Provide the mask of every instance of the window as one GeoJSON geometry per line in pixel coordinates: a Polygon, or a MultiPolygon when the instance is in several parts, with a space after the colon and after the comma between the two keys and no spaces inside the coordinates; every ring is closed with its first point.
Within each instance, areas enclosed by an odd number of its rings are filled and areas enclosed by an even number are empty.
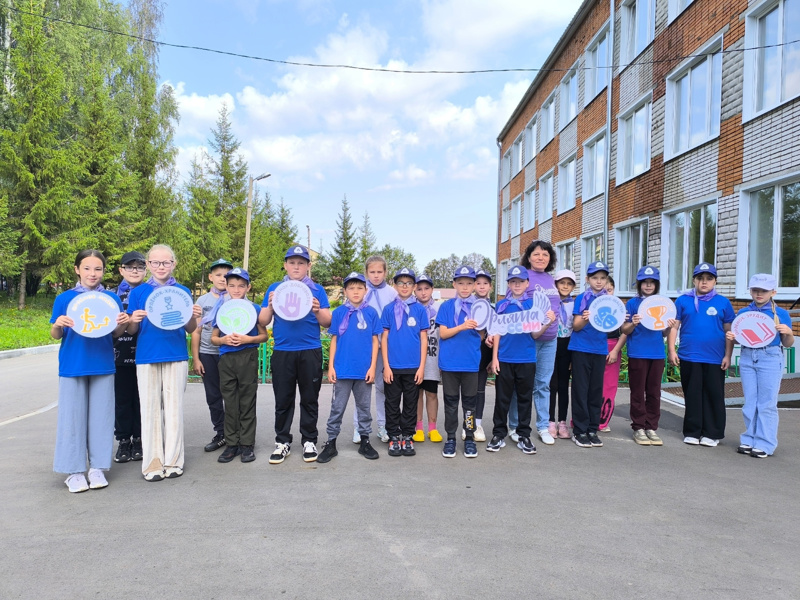
{"type": "Polygon", "coordinates": [[[554,98],[552,95],[544,104],[541,110],[541,147],[544,147],[549,141],[553,139],[555,128],[554,98]]]}
{"type": "Polygon", "coordinates": [[[512,161],[511,150],[509,150],[504,155],[501,167],[502,171],[502,184],[503,186],[507,185],[510,181],[511,177],[511,169],[512,161]]]}
{"type": "Polygon", "coordinates": [[[759,48],[753,53],[755,61],[755,111],[760,112],[769,109],[800,94],[800,43],[796,43],[800,38],[800,0],[781,0],[769,12],[763,13],[756,18],[748,20],[748,27],[754,30],[755,36],[749,35],[753,43],[744,45],[759,48]]]}
{"type": "Polygon", "coordinates": [[[574,119],[577,115],[577,73],[574,69],[562,80],[560,97],[561,99],[560,124],[562,129],[574,119]]]}
{"type": "Polygon", "coordinates": [[[602,233],[598,233],[590,236],[583,239],[583,258],[584,270],[592,262],[604,260],[604,237],[602,233]]]}
{"type": "Polygon", "coordinates": [[[522,169],[522,151],[524,140],[524,136],[520,135],[514,143],[512,147],[511,161],[512,169],[512,177],[518,174],[522,169]]]}
{"type": "Polygon", "coordinates": [[[722,58],[719,46],[717,51],[676,74],[667,78],[667,112],[666,147],[668,157],[698,146],[719,135],[720,122],[722,58]]]}
{"type": "Polygon", "coordinates": [[[692,284],[692,274],[694,266],[702,262],[715,263],[717,216],[717,207],[715,202],[668,215],[667,214],[668,242],[668,289],[674,291],[691,288],[692,284]]]}
{"type": "Polygon", "coordinates": [[[636,277],[639,268],[647,263],[648,226],[646,221],[617,229],[615,249],[616,281],[618,289],[622,292],[636,292],[636,277]]]}
{"type": "Polygon", "coordinates": [[[623,61],[629,63],[645,49],[653,39],[654,29],[654,0],[627,0],[623,6],[622,25],[622,50],[623,61]]]}
{"type": "Polygon", "coordinates": [[[673,20],[695,0],[669,0],[668,5],[669,21],[671,22],[673,20]]]}
{"type": "Polygon", "coordinates": [[[778,286],[784,288],[800,288],[800,181],[785,185],[767,187],[750,193],[748,263],[748,278],[755,273],[773,273],[778,279],[778,286]]]}
{"type": "Polygon", "coordinates": [[[575,207],[576,197],[576,159],[574,155],[572,158],[559,165],[559,176],[558,213],[560,214],[575,207]]]}
{"type": "Polygon", "coordinates": [[[526,191],[524,196],[523,211],[523,232],[533,228],[535,223],[535,187],[532,187],[526,191]]]}
{"type": "Polygon", "coordinates": [[[509,240],[509,228],[510,208],[506,207],[502,209],[501,222],[501,234],[500,241],[503,242],[509,240]]]}
{"type": "Polygon", "coordinates": [[[600,136],[589,142],[584,148],[584,154],[583,163],[584,167],[583,180],[584,186],[583,195],[584,201],[605,192],[606,172],[606,151],[605,136],[600,136]]]}
{"type": "Polygon", "coordinates": [[[521,197],[517,197],[512,201],[511,216],[511,227],[510,232],[512,237],[519,235],[520,229],[520,221],[521,197]]]}
{"type": "Polygon", "coordinates": [[[575,242],[570,242],[556,246],[557,260],[558,269],[567,269],[575,271],[575,266],[574,262],[575,256],[575,242]]]}
{"type": "Polygon", "coordinates": [[[617,180],[627,180],[649,169],[650,165],[650,108],[651,104],[649,100],[630,110],[619,120],[620,156],[620,172],[617,176],[617,180]]]}
{"type": "Polygon", "coordinates": [[[505,295],[507,288],[506,280],[509,268],[508,261],[503,261],[499,263],[497,271],[497,284],[496,292],[497,296],[505,295]]]}
{"type": "Polygon", "coordinates": [[[603,90],[607,85],[610,71],[609,67],[608,50],[608,32],[604,31],[592,44],[587,51],[587,55],[585,77],[585,104],[587,104],[603,90]]]}
{"type": "Polygon", "coordinates": [[[526,126],[525,137],[525,162],[527,163],[535,157],[537,150],[537,139],[538,121],[534,119],[526,126]]]}
{"type": "Polygon", "coordinates": [[[544,222],[552,218],[553,200],[553,172],[539,180],[539,221],[544,222]]]}

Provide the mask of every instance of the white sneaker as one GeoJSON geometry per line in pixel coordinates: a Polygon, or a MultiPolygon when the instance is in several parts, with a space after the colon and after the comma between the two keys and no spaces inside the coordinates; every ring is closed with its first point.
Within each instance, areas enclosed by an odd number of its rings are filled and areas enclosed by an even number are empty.
{"type": "Polygon", "coordinates": [[[310,441],[306,441],[304,444],[303,453],[303,460],[306,462],[315,462],[318,457],[317,449],[314,443],[310,441]]]}
{"type": "Polygon", "coordinates": [[[686,444],[693,445],[697,445],[701,442],[700,441],[697,437],[686,436],[683,441],[686,444]]]}
{"type": "Polygon", "coordinates": [[[483,425],[478,425],[474,432],[474,440],[477,442],[486,442],[486,435],[482,426],[483,425]]]}
{"type": "Polygon", "coordinates": [[[519,436],[517,433],[516,429],[511,429],[509,433],[510,437],[516,444],[519,440],[519,436]]]}
{"type": "Polygon", "coordinates": [[[717,446],[719,442],[718,440],[705,437],[701,437],[700,441],[699,439],[699,444],[708,447],[715,447],[717,446]]]}
{"type": "Polygon", "coordinates": [[[68,476],[68,477],[65,481],[69,489],[69,493],[78,493],[83,492],[88,490],[89,488],[85,475],[82,473],[76,473],[68,476]]]}
{"type": "Polygon", "coordinates": [[[92,468],[88,472],[89,489],[100,489],[109,485],[105,477],[103,472],[99,469],[92,468]]]}
{"type": "MultiPolygon", "coordinates": [[[[386,429],[385,425],[379,425],[377,435],[381,442],[388,443],[390,439],[386,429]]],[[[360,444],[360,438],[359,441],[360,444]]]]}
{"type": "Polygon", "coordinates": [[[542,442],[547,445],[553,445],[556,441],[546,428],[538,431],[538,434],[542,442]]]}
{"type": "Polygon", "coordinates": [[[361,437],[359,433],[357,428],[355,428],[354,431],[352,440],[354,444],[360,444],[361,440],[361,437]]]}

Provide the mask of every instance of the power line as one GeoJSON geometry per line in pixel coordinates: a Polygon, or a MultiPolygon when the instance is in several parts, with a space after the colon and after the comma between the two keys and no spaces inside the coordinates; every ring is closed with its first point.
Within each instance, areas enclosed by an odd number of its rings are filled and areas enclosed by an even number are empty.
{"type": "MultiPolygon", "coordinates": [[[[528,73],[549,72],[571,72],[574,68],[507,68],[489,69],[443,70],[393,69],[381,67],[372,67],[344,64],[299,62],[245,54],[205,47],[160,41],[128,33],[111,30],[96,26],[79,23],[65,19],[30,12],[14,7],[6,7],[10,10],[18,13],[40,18],[44,20],[82,28],[144,42],[163,47],[197,51],[276,64],[312,68],[341,69],[394,74],[454,74],[482,74],[524,72],[528,73]]],[[[721,50],[700,54],[692,54],[648,61],[638,61],[629,63],[594,67],[582,67],[578,69],[583,71],[616,69],[631,66],[642,66],[676,62],[691,58],[698,58],[718,53],[725,54],[781,47],[800,43],[800,39],[794,41],[744,48],[721,50]]]]}

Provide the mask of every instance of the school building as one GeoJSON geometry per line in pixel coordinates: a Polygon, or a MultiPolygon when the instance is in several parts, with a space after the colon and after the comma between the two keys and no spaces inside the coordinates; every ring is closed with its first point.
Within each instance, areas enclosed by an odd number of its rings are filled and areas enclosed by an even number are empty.
{"type": "Polygon", "coordinates": [[[748,300],[747,283],[751,273],[774,272],[780,284],[778,299],[792,303],[800,293],[800,0],[588,0],[583,3],[499,135],[498,236],[497,254],[499,294],[504,293],[506,270],[517,263],[529,242],[537,238],[551,242],[558,252],[558,268],[572,268],[581,278],[591,260],[609,261],[621,297],[634,294],[637,269],[646,262],[661,268],[662,292],[673,297],[690,286],[693,266],[704,261],[716,263],[719,272],[718,291],[731,299],[748,300]]]}

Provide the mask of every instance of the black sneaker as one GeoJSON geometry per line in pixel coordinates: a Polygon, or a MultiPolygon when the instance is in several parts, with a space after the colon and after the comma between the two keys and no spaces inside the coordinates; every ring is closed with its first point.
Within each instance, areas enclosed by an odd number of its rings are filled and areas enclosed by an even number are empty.
{"type": "Polygon", "coordinates": [[[523,453],[528,454],[536,454],[536,449],[535,445],[531,442],[530,438],[520,436],[519,441],[517,444],[517,447],[522,450],[523,453]]]}
{"type": "Polygon", "coordinates": [[[451,458],[455,457],[456,453],[456,440],[452,438],[446,440],[443,448],[442,455],[447,458],[451,458]]]}
{"type": "Polygon", "coordinates": [[[240,445],[241,451],[241,462],[245,463],[252,462],[256,459],[254,451],[254,447],[251,445],[240,445]]]}
{"type": "Polygon", "coordinates": [[[318,454],[315,443],[311,441],[307,441],[303,443],[303,460],[306,462],[314,462],[318,459],[318,454]]]}
{"type": "Polygon", "coordinates": [[[218,450],[226,445],[223,433],[217,433],[210,442],[203,448],[207,452],[212,452],[218,450]]]}
{"type": "Polygon", "coordinates": [[[136,461],[141,461],[143,458],[143,451],[141,437],[133,437],[132,440],[132,451],[131,460],[136,461]]]}
{"type": "Polygon", "coordinates": [[[768,454],[764,451],[759,449],[753,448],[749,453],[751,457],[760,458],[767,458],[768,454]]]}
{"type": "Polygon", "coordinates": [[[584,433],[578,434],[573,434],[572,439],[576,445],[582,448],[588,448],[592,447],[592,445],[588,435],[584,433]]]}
{"type": "Polygon", "coordinates": [[[336,440],[335,438],[325,443],[322,449],[318,455],[316,462],[321,463],[326,463],[339,454],[336,447],[336,440]]]}
{"type": "Polygon", "coordinates": [[[414,456],[416,453],[414,447],[414,443],[411,435],[404,435],[402,442],[402,454],[405,456],[414,456]]]}
{"type": "Polygon", "coordinates": [[[223,463],[227,463],[231,462],[234,458],[242,453],[243,448],[237,445],[235,446],[228,446],[222,454],[218,458],[218,462],[223,463]]]}
{"type": "Polygon", "coordinates": [[[391,436],[389,443],[388,452],[389,456],[402,456],[402,447],[400,439],[398,436],[391,436]]]}
{"type": "Polygon", "coordinates": [[[751,454],[751,452],[753,448],[752,447],[748,445],[742,444],[737,449],[737,453],[746,455],[751,454]]]}
{"type": "Polygon", "coordinates": [[[358,452],[366,458],[372,460],[379,459],[379,454],[370,444],[368,436],[361,436],[360,447],[358,452]]]}
{"type": "Polygon", "coordinates": [[[270,464],[281,464],[290,453],[290,444],[276,443],[276,447],[272,454],[270,455],[269,460],[270,464]]]}
{"type": "Polygon", "coordinates": [[[468,458],[475,458],[478,454],[476,445],[474,439],[466,439],[464,443],[464,456],[468,458]]]}
{"type": "Polygon", "coordinates": [[[114,461],[118,463],[124,463],[128,462],[132,460],[132,444],[130,439],[124,439],[119,441],[119,446],[114,458],[114,461]]]}
{"type": "Polygon", "coordinates": [[[497,436],[493,436],[487,445],[485,450],[492,452],[497,452],[506,445],[504,438],[497,436]]]}
{"type": "Polygon", "coordinates": [[[599,438],[595,432],[589,432],[588,435],[589,440],[592,447],[602,447],[603,443],[601,439],[599,438]]]}

